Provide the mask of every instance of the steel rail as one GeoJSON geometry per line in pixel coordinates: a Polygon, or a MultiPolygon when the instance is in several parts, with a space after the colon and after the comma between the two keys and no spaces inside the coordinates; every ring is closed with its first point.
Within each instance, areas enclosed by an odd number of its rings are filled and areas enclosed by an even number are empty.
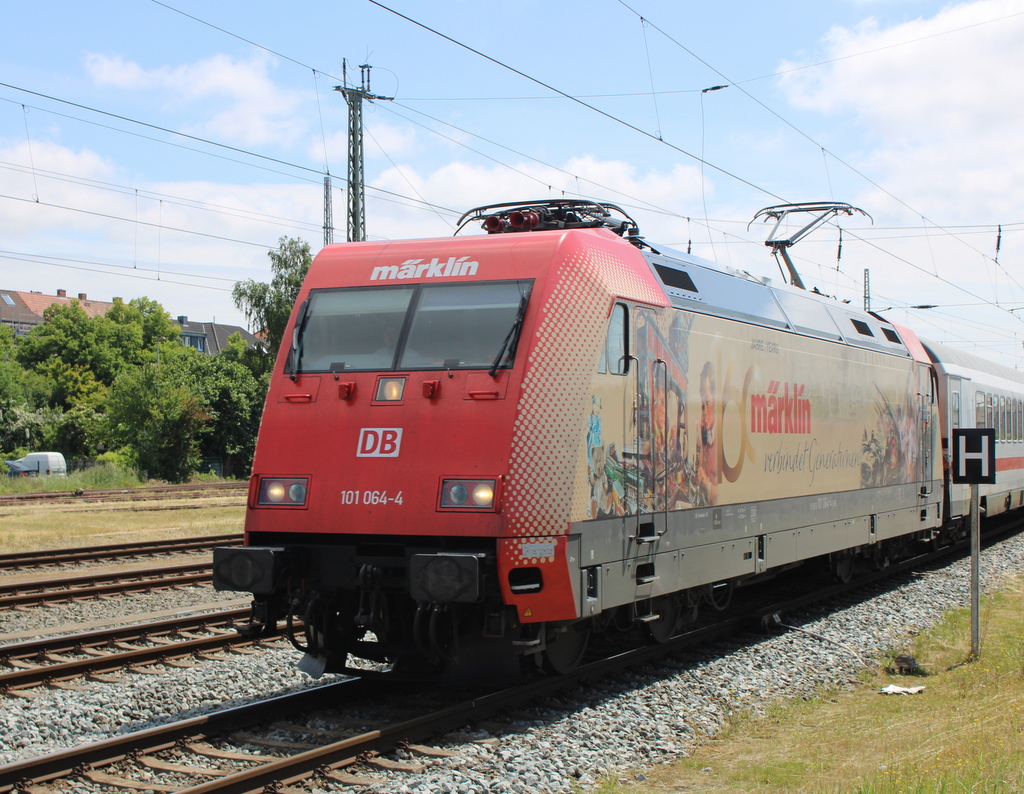
{"type": "Polygon", "coordinates": [[[168,644],[109,654],[101,657],[64,662],[33,668],[23,669],[0,673],[0,692],[8,692],[40,685],[58,683],[93,675],[100,675],[126,671],[136,667],[167,662],[211,653],[230,647],[253,645],[260,643],[241,637],[235,630],[227,633],[206,637],[173,642],[168,644]]]}
{"type": "Polygon", "coordinates": [[[77,770],[105,766],[142,752],[150,753],[168,749],[180,744],[202,740],[258,723],[276,720],[285,714],[325,705],[349,695],[358,696],[367,693],[370,686],[364,679],[350,679],[246,705],[224,710],[188,720],[128,734],[46,755],[14,762],[0,766],[0,794],[17,790],[24,791],[35,785],[70,775],[77,770]]]}
{"type": "Polygon", "coordinates": [[[10,553],[0,554],[0,570],[5,570],[63,564],[77,562],[174,553],[178,552],[201,551],[221,545],[241,542],[242,534],[226,534],[171,540],[164,540],[59,549],[28,553],[10,553]]]}
{"type": "Polygon", "coordinates": [[[242,639],[235,630],[213,635],[208,638],[192,637],[185,640],[171,640],[169,635],[198,630],[215,631],[219,628],[231,626],[248,617],[250,610],[246,607],[131,625],[0,646],[0,661],[9,665],[19,663],[33,665],[0,672],[0,692],[6,693],[24,688],[96,674],[211,652],[223,646],[213,641],[213,637],[235,639],[234,644],[241,644],[242,639]],[[62,654],[98,652],[115,643],[146,642],[160,643],[164,637],[168,641],[149,648],[123,649],[103,655],[74,660],[53,660],[53,656],[62,654]]]}
{"type": "Polygon", "coordinates": [[[105,574],[0,585],[0,609],[57,602],[188,585],[203,584],[213,581],[210,562],[205,562],[158,568],[139,569],[105,574]]]}

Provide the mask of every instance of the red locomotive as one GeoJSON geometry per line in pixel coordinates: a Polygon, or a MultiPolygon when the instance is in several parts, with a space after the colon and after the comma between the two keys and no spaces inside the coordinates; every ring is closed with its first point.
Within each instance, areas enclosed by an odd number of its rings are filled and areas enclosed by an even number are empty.
{"type": "Polygon", "coordinates": [[[964,494],[946,483],[942,446],[951,426],[1002,422],[1000,483],[985,493],[989,513],[1021,505],[1024,495],[1024,377],[959,353],[954,363],[881,317],[799,289],[736,272],[643,241],[633,221],[615,205],[569,200],[493,205],[467,213],[462,223],[479,220],[488,235],[331,245],[317,255],[300,293],[270,386],[250,484],[244,546],[215,551],[215,586],[254,593],[251,631],[271,630],[283,619],[311,674],[346,670],[350,655],[391,664],[395,672],[514,674],[523,658],[560,672],[577,664],[593,631],[638,626],[653,642],[666,640],[706,602],[720,608],[736,585],[817,558],[845,579],[859,557],[881,565],[916,541],[940,539],[963,530],[964,494]]]}

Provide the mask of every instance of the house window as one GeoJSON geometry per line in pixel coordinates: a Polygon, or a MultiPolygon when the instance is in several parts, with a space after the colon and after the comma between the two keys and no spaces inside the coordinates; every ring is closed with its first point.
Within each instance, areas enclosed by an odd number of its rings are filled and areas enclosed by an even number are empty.
{"type": "Polygon", "coordinates": [[[183,335],[181,337],[183,344],[194,348],[200,352],[205,352],[205,338],[200,336],[183,335]]]}

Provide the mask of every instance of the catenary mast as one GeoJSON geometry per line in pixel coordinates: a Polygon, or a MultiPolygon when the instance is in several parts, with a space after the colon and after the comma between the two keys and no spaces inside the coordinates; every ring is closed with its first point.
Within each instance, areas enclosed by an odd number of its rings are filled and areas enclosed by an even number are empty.
{"type": "Polygon", "coordinates": [[[348,187],[347,242],[366,240],[365,223],[365,201],[362,111],[363,101],[388,100],[393,98],[373,94],[370,90],[370,65],[366,64],[360,65],[361,75],[359,88],[347,86],[347,64],[343,63],[343,75],[346,79],[346,84],[333,89],[342,93],[348,105],[348,187]]]}

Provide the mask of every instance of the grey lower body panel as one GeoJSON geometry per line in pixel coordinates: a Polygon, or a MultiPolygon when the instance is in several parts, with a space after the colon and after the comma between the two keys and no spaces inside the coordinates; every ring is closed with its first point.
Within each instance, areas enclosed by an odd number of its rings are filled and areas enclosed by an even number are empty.
{"type": "Polygon", "coordinates": [[[941,524],[941,488],[938,481],[923,488],[915,484],[735,505],[728,505],[575,523],[571,533],[579,539],[580,616],[587,617],[618,606],[684,590],[764,573],[771,569],[936,528],[941,524]]]}

